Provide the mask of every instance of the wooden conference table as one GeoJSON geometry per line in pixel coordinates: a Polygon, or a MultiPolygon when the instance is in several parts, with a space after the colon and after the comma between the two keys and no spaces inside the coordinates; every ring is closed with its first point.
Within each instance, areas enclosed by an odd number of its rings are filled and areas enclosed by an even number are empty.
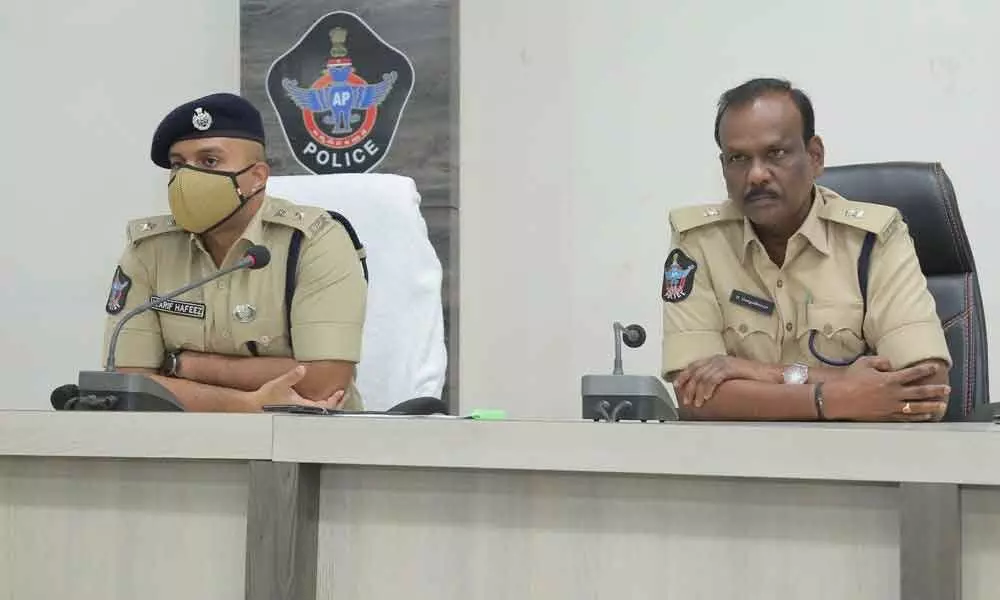
{"type": "Polygon", "coordinates": [[[357,600],[685,599],[996,600],[999,583],[994,575],[1000,558],[1000,428],[984,423],[922,425],[618,423],[187,414],[0,412],[0,600],[70,599],[357,600]]]}

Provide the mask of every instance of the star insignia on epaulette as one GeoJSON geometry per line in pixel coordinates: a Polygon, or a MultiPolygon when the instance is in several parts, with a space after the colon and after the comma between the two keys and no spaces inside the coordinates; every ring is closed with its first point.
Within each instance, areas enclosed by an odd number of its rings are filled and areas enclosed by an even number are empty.
{"type": "Polygon", "coordinates": [[[309,227],[310,235],[315,235],[325,227],[330,220],[329,214],[324,213],[317,218],[309,227]]]}

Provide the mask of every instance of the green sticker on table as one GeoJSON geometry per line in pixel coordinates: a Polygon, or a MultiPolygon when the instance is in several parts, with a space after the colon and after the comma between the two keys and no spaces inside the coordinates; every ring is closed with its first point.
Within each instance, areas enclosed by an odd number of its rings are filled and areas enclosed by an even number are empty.
{"type": "Polygon", "coordinates": [[[469,417],[473,419],[486,420],[502,420],[506,419],[506,411],[502,409],[474,409],[469,413],[469,417]]]}

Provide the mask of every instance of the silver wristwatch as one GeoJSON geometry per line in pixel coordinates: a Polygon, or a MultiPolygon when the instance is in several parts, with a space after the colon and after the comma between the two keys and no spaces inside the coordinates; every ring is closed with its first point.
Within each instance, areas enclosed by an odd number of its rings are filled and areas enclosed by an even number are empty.
{"type": "Polygon", "coordinates": [[[807,365],[800,363],[795,363],[786,367],[783,372],[783,383],[788,384],[804,384],[808,381],[809,369],[807,365]]]}

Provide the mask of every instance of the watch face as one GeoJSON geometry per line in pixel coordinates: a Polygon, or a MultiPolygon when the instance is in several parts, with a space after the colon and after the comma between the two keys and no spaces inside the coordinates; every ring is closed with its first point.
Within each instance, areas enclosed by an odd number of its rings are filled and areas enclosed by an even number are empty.
{"type": "Polygon", "coordinates": [[[798,364],[794,364],[788,367],[787,367],[784,373],[784,378],[786,383],[797,384],[805,383],[808,377],[808,370],[804,365],[798,364]]]}

